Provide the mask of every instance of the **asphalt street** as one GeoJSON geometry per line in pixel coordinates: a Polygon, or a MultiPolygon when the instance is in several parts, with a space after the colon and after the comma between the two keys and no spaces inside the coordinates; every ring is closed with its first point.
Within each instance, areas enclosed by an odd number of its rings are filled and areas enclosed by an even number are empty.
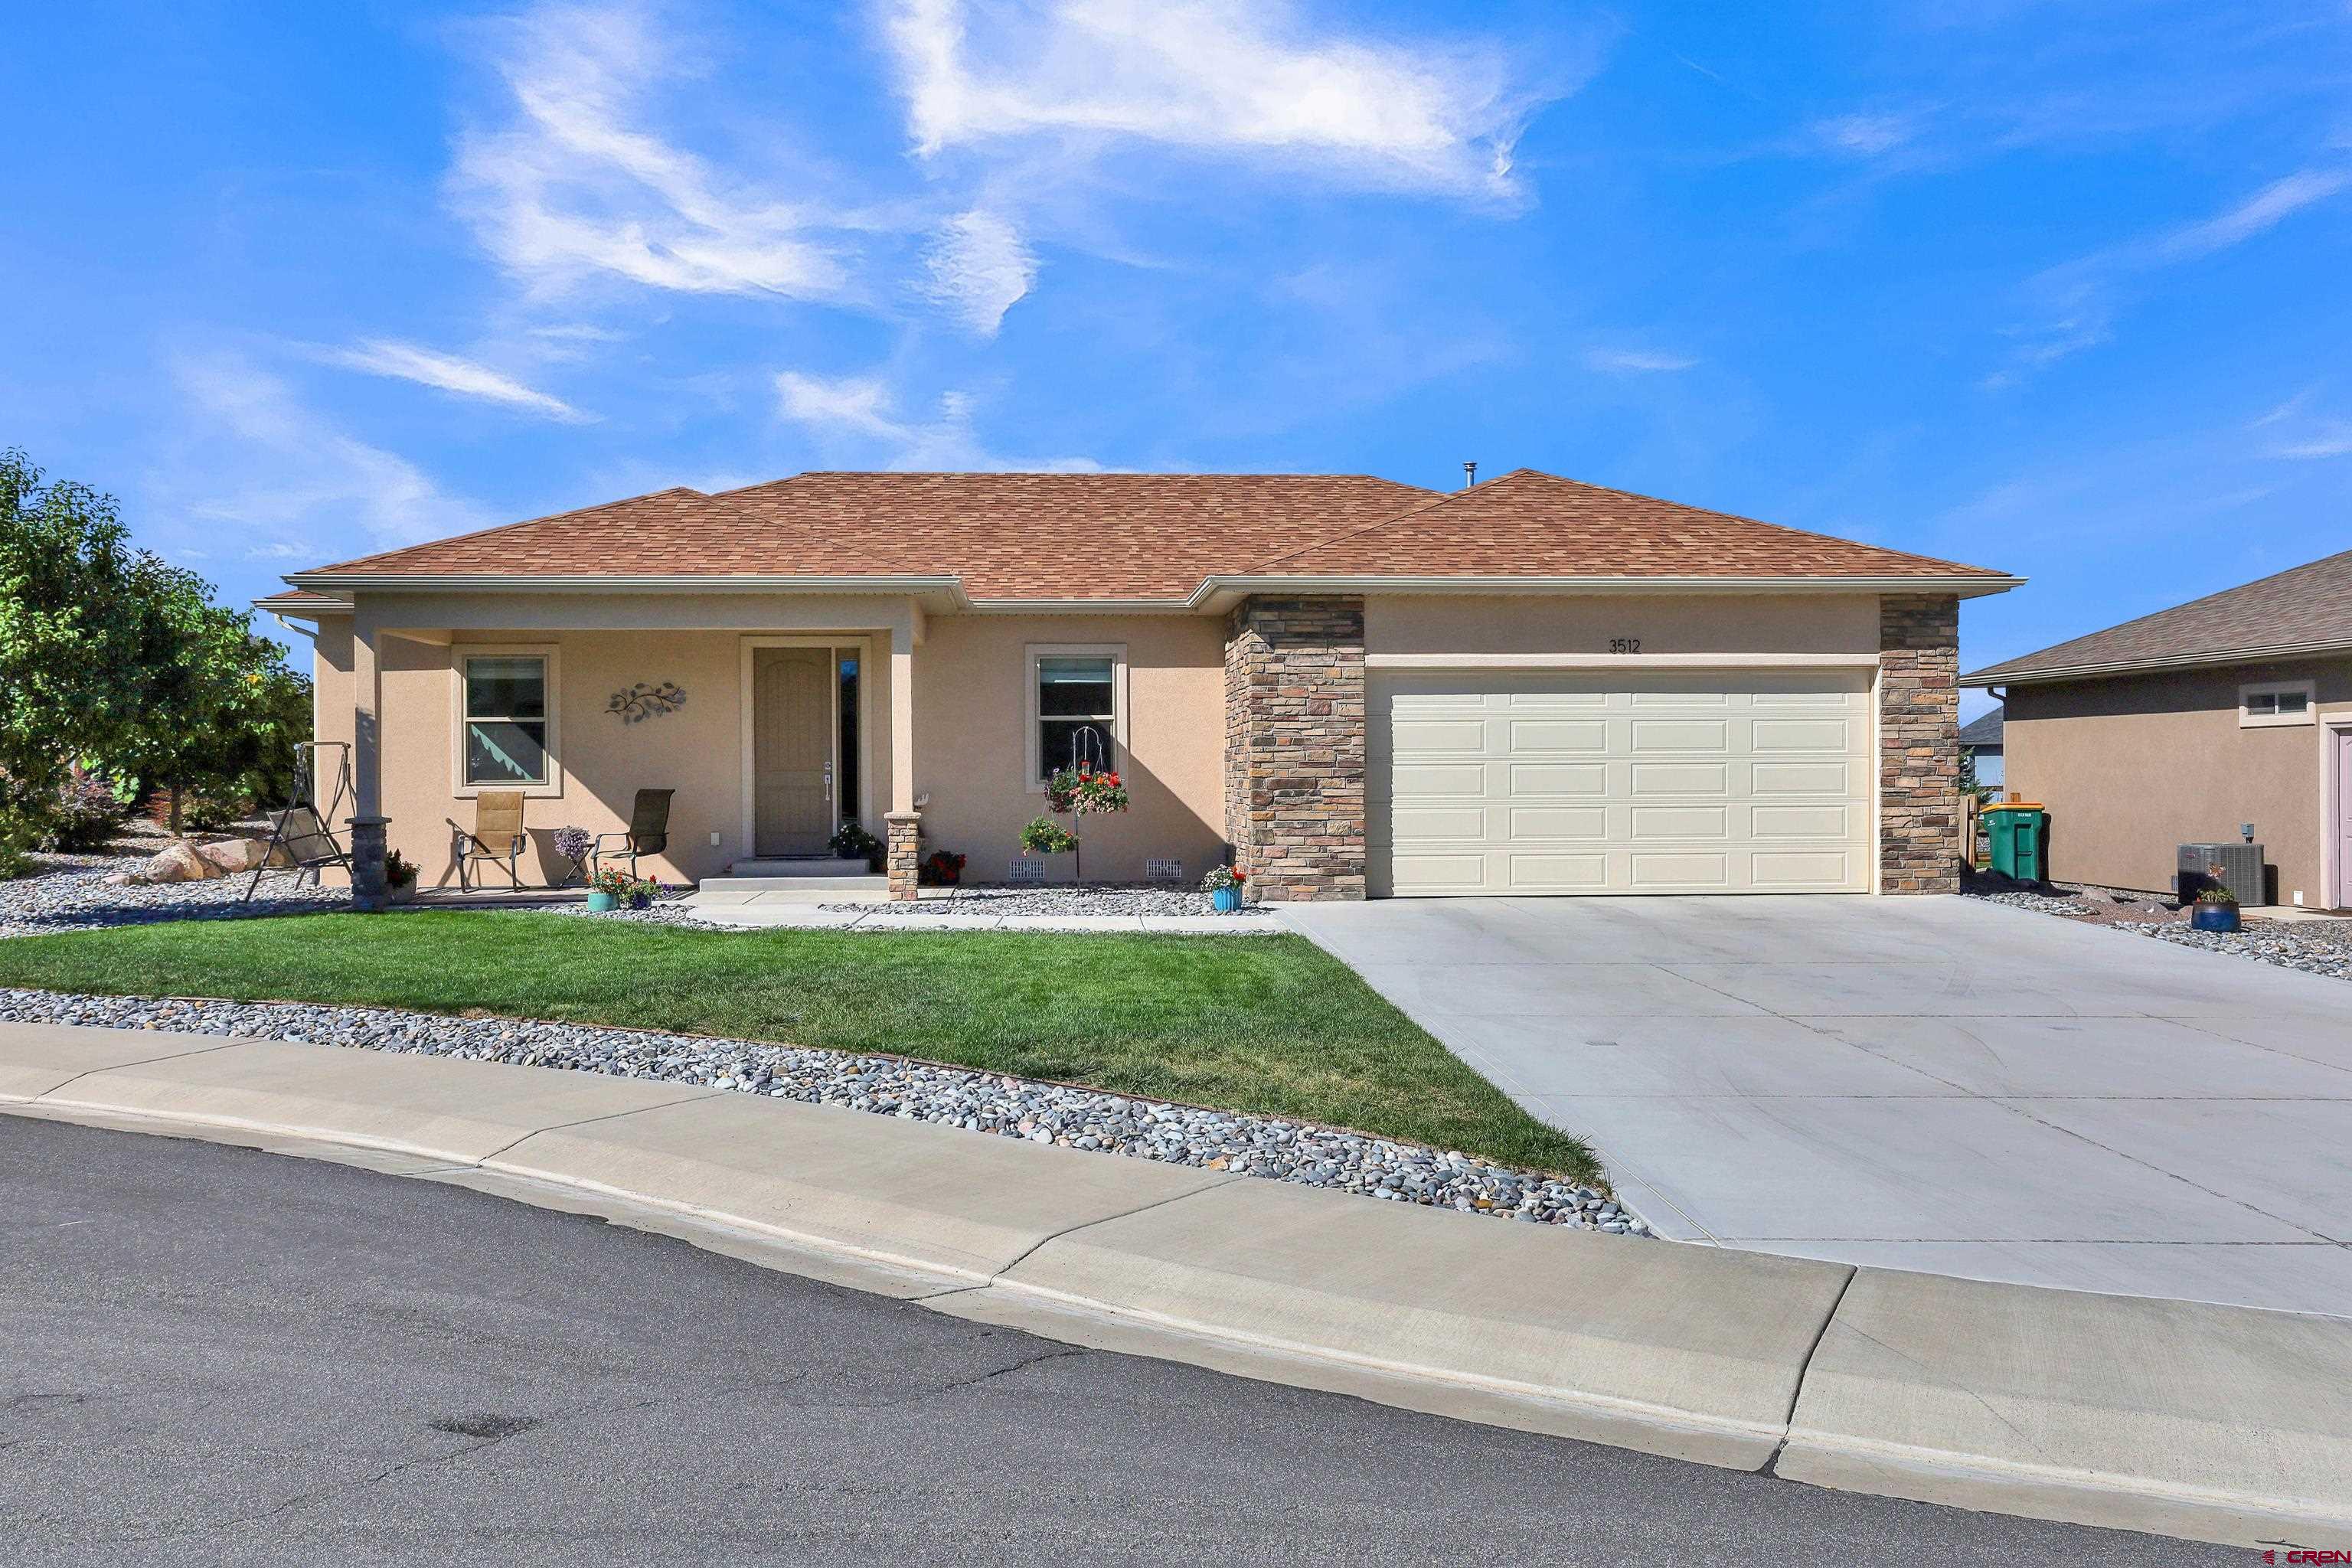
{"type": "Polygon", "coordinates": [[[423,1181],[225,1146],[0,1117],[0,1561],[49,1564],[590,1564],[1175,1563],[2172,1564],[2248,1561],[2244,1552],[1832,1492],[1594,1446],[1468,1425],[1143,1359],[1076,1349],[758,1268],[673,1240],[423,1181]]]}

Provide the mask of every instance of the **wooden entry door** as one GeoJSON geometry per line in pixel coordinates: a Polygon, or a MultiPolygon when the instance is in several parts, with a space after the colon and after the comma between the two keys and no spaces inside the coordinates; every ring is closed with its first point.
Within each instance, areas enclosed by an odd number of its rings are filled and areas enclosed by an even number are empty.
{"type": "Polygon", "coordinates": [[[754,649],[753,701],[755,854],[763,857],[824,853],[836,826],[835,746],[837,731],[833,651],[824,647],[784,647],[754,649]]]}

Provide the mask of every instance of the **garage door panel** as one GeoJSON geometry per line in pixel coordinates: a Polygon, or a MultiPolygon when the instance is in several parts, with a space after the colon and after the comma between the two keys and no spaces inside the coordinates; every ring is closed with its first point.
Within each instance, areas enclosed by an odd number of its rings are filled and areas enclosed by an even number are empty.
{"type": "Polygon", "coordinates": [[[1731,808],[1727,806],[1635,806],[1631,810],[1631,837],[1636,841],[1706,839],[1725,840],[1732,837],[1731,808]]]}
{"type": "Polygon", "coordinates": [[[1631,795],[1634,798],[1679,795],[1728,796],[1732,792],[1732,769],[1725,763],[1636,763],[1630,770],[1631,795]]]}
{"type": "Polygon", "coordinates": [[[1758,797],[1790,795],[1851,797],[1854,793],[1854,774],[1858,770],[1845,762],[1816,762],[1812,763],[1759,763],[1752,765],[1750,793],[1758,797]]]}
{"type": "Polygon", "coordinates": [[[1397,719],[1394,742],[1398,755],[1455,752],[1480,755],[1486,749],[1485,725],[1480,718],[1444,720],[1419,717],[1410,720],[1397,719]]]}
{"type": "Polygon", "coordinates": [[[1609,837],[1606,807],[1512,806],[1507,817],[1507,841],[1517,843],[1550,839],[1604,839],[1609,837]]]}
{"type": "Polygon", "coordinates": [[[1409,797],[1480,798],[1484,794],[1486,768],[1482,763],[1443,765],[1417,764],[1398,762],[1392,768],[1392,798],[1402,801],[1409,797]]]}
{"type": "Polygon", "coordinates": [[[1607,724],[1601,720],[1549,720],[1515,717],[1508,721],[1508,742],[1514,755],[1549,752],[1559,753],[1601,754],[1608,751],[1607,724]]]}
{"type": "Polygon", "coordinates": [[[1482,806],[1413,806],[1400,805],[1391,813],[1396,842],[1401,846],[1423,844],[1434,841],[1461,841],[1484,842],[1487,836],[1488,808],[1482,806]]]}
{"type": "Polygon", "coordinates": [[[1630,857],[1632,891],[1726,891],[1731,889],[1731,855],[1722,852],[1636,852],[1630,857]]]}
{"type": "Polygon", "coordinates": [[[1851,734],[1847,721],[1833,719],[1759,718],[1751,721],[1751,747],[1755,752],[1827,752],[1843,757],[1851,748],[1851,734]]]}
{"type": "Polygon", "coordinates": [[[1411,895],[1863,891],[1869,875],[1874,734],[1866,671],[1686,670],[1653,674],[1545,671],[1375,672],[1371,708],[1373,891],[1411,895]]]}
{"type": "Polygon", "coordinates": [[[1517,892],[1603,891],[1607,885],[1607,857],[1604,852],[1570,855],[1515,852],[1505,858],[1508,890],[1517,892]]]}
{"type": "Polygon", "coordinates": [[[1723,752],[1729,748],[1731,726],[1727,721],[1708,721],[1636,719],[1631,725],[1633,751],[1637,754],[1674,752],[1723,752]]]}
{"type": "Polygon", "coordinates": [[[1568,764],[1515,763],[1508,765],[1507,774],[1511,798],[1554,796],[1584,797],[1604,797],[1609,792],[1606,764],[1598,763],[1568,764]]]}

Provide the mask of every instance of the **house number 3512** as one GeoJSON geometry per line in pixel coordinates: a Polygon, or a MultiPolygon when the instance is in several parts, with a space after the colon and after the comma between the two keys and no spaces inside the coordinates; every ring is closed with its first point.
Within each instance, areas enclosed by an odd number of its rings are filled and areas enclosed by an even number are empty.
{"type": "Polygon", "coordinates": [[[1609,651],[1613,654],[1639,654],[1641,650],[1641,639],[1637,637],[1614,637],[1610,639],[1609,651]]]}

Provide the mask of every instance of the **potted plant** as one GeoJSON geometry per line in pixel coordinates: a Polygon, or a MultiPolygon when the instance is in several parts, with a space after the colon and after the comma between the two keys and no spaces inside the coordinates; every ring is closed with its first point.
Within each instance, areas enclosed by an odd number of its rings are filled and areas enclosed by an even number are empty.
{"type": "Polygon", "coordinates": [[[2236,932],[2242,929],[2240,907],[2237,899],[2219,879],[2224,873],[2224,867],[2214,865],[2207,868],[2206,875],[2190,908],[2190,924],[2195,930],[2224,933],[2236,932]]]}
{"type": "Polygon", "coordinates": [[[961,873],[967,862],[967,856],[936,849],[919,868],[919,882],[929,885],[950,886],[960,884],[961,873]]]}
{"type": "Polygon", "coordinates": [[[1077,845],[1076,837],[1047,816],[1038,816],[1024,826],[1019,837],[1019,843],[1024,856],[1047,856],[1076,851],[1077,845]]]}
{"type": "Polygon", "coordinates": [[[587,908],[593,912],[605,912],[617,909],[623,897],[628,893],[634,884],[625,873],[615,866],[598,868],[591,880],[587,899],[587,908]]]}
{"type": "Polygon", "coordinates": [[[853,819],[843,822],[827,844],[830,853],[837,858],[864,860],[871,869],[878,868],[877,863],[886,849],[883,842],[863,828],[861,824],[853,819]]]}
{"type": "MultiPolygon", "coordinates": [[[[1046,791],[1050,811],[1068,814],[1073,820],[1063,847],[1075,855],[1080,851],[1078,828],[1084,816],[1124,813],[1129,806],[1129,795],[1117,771],[1095,768],[1088,761],[1079,761],[1074,767],[1056,771],[1048,779],[1046,791]]],[[[1083,880],[1082,856],[1074,864],[1074,878],[1083,880]]]]}
{"type": "Polygon", "coordinates": [[[1213,910],[1220,913],[1236,912],[1241,909],[1247,874],[1242,868],[1219,865],[1212,868],[1203,879],[1202,887],[1212,894],[1213,910]]]}
{"type": "Polygon", "coordinates": [[[630,910],[640,910],[649,909],[662,889],[658,881],[645,879],[627,882],[624,895],[630,910]]]}
{"type": "Polygon", "coordinates": [[[420,868],[394,849],[386,856],[384,872],[387,903],[404,905],[415,902],[420,868]]]}
{"type": "Polygon", "coordinates": [[[566,879],[567,886],[573,877],[585,881],[588,875],[586,862],[594,847],[594,836],[583,828],[568,826],[558,829],[551,836],[551,843],[558,855],[569,861],[573,868],[566,879]]]}

